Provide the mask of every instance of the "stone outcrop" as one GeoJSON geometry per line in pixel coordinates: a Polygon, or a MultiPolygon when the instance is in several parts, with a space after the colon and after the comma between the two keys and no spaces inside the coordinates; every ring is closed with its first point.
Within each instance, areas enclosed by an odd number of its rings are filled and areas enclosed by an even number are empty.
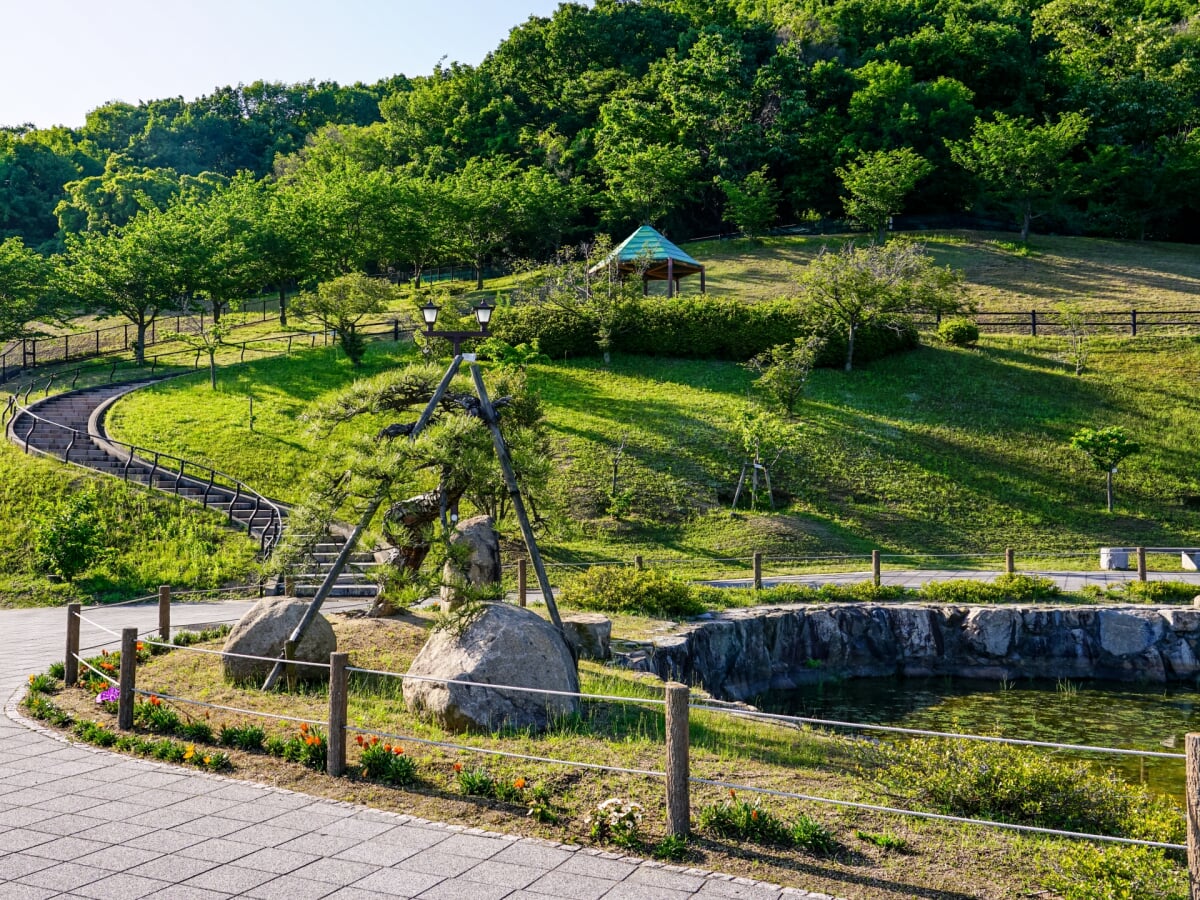
{"type": "Polygon", "coordinates": [[[710,614],[689,624],[677,634],[644,643],[623,642],[613,648],[619,664],[698,686],[725,700],[747,700],[767,690],[790,688],[832,677],[937,676],[989,679],[1034,677],[1159,682],[1192,678],[1200,672],[1200,609],[1172,607],[1010,606],[973,607],[906,604],[787,605],[710,614]]]}
{"type": "Polygon", "coordinates": [[[471,684],[445,684],[438,681],[404,680],[404,696],[410,709],[438,720],[444,727],[456,731],[474,730],[491,731],[502,728],[543,730],[555,719],[578,713],[579,698],[527,691],[507,691],[474,685],[499,685],[564,692],[579,692],[578,677],[571,651],[557,629],[532,611],[508,604],[488,603],[469,613],[452,628],[440,629],[432,634],[409,669],[408,676],[475,683],[471,684]]]}
{"type": "Polygon", "coordinates": [[[440,599],[443,611],[456,608],[467,600],[461,586],[475,587],[498,583],[502,578],[499,538],[491,516],[477,516],[459,522],[450,537],[450,547],[466,547],[465,556],[459,563],[450,558],[444,563],[440,599]]]}
{"type": "MultiPolygon", "coordinates": [[[[281,656],[284,644],[301,620],[309,605],[307,601],[288,598],[264,598],[254,605],[239,621],[228,636],[223,649],[224,653],[274,658],[281,656]]],[[[336,640],[332,627],[323,616],[317,615],[306,631],[294,654],[296,660],[328,664],[330,654],[336,650],[336,640]]],[[[273,663],[224,655],[222,659],[225,677],[237,681],[248,680],[263,681],[273,668],[273,663]]],[[[296,676],[302,680],[328,680],[328,670],[311,666],[295,666],[296,676]]]]}

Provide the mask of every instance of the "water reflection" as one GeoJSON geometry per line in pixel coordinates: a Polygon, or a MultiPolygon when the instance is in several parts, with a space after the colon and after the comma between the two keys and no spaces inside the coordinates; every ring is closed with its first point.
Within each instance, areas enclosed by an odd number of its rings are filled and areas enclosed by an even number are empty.
{"type": "MultiPolygon", "coordinates": [[[[1191,687],[1143,687],[1111,682],[1048,682],[1026,681],[998,683],[947,679],[858,679],[827,682],[794,690],[771,692],[755,701],[764,710],[811,717],[1067,743],[1183,753],[1185,733],[1200,730],[1200,692],[1191,687]]],[[[1143,782],[1155,791],[1183,799],[1185,786],[1183,760],[1132,758],[1079,753],[1101,767],[1113,769],[1134,783],[1143,782]]]]}

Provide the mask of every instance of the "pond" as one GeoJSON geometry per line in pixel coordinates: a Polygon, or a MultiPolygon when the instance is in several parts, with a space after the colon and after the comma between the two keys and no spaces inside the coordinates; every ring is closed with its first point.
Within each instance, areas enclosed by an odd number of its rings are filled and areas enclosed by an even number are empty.
{"type": "MultiPolygon", "coordinates": [[[[1141,686],[1108,682],[1052,682],[1022,681],[1001,683],[932,678],[928,679],[858,679],[831,681],[794,690],[771,692],[753,702],[766,711],[818,718],[1096,746],[1183,753],[1185,733],[1200,730],[1200,692],[1193,687],[1141,686]]],[[[1150,789],[1182,800],[1186,786],[1183,760],[1079,754],[1105,768],[1112,768],[1133,783],[1146,783],[1150,789]]]]}

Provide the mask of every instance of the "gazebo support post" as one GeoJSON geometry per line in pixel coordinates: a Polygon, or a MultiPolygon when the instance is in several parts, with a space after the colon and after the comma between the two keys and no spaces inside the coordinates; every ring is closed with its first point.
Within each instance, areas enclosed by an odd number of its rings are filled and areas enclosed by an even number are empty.
{"type": "Polygon", "coordinates": [[[674,274],[673,259],[668,256],[667,263],[667,296],[669,300],[674,296],[675,288],[676,288],[674,274]]]}

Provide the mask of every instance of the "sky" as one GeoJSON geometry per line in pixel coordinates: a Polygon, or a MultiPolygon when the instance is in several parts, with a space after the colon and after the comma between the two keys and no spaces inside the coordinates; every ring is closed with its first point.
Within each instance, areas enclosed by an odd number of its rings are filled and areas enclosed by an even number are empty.
{"type": "Polygon", "coordinates": [[[375,81],[394,74],[427,75],[441,58],[477,65],[512,29],[533,15],[548,16],[559,4],[554,0],[201,0],[0,0],[0,125],[83,126],[87,112],[114,99],[131,103],[178,96],[191,100],[223,86],[260,80],[290,82],[331,80],[343,84],[375,81]]]}

